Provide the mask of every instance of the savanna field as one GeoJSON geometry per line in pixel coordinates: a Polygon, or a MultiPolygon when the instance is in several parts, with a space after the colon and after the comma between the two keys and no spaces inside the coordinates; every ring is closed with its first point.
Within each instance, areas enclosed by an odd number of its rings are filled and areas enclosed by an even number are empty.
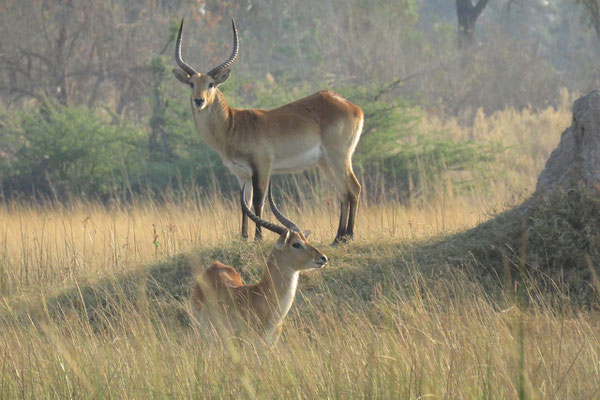
{"type": "MultiPolygon", "coordinates": [[[[392,192],[372,198],[366,186],[358,214],[356,241],[330,248],[337,224],[338,204],[324,179],[317,178],[311,194],[296,196],[277,195],[282,210],[302,228],[312,230],[311,240],[330,260],[326,268],[301,276],[296,300],[285,322],[281,340],[273,348],[245,336],[221,342],[204,340],[189,313],[188,296],[192,275],[216,259],[234,266],[248,282],[256,281],[276,236],[267,232],[263,243],[239,241],[240,214],[236,195],[211,192],[208,196],[193,188],[173,194],[165,193],[161,201],[142,196],[131,202],[96,203],[90,200],[38,205],[15,200],[0,207],[0,398],[471,398],[593,399],[600,396],[600,316],[594,304],[599,294],[594,266],[589,258],[581,264],[590,277],[586,283],[572,282],[571,277],[542,271],[542,280],[524,271],[524,264],[572,262],[568,254],[549,255],[544,238],[567,246],[574,235],[562,230],[559,216],[549,229],[538,217],[557,209],[582,214],[599,206],[597,199],[581,197],[575,205],[561,197],[544,202],[524,230],[524,222],[503,213],[527,199],[547,158],[571,120],[569,95],[565,94],[560,106],[539,111],[506,109],[489,115],[479,112],[469,128],[451,119],[423,118],[417,130],[437,133],[447,140],[470,139],[476,143],[494,141],[504,148],[500,156],[477,171],[448,171],[427,181],[431,194],[411,201],[398,201],[392,192]],[[465,174],[478,177],[463,185],[465,174]]],[[[301,177],[276,180],[287,187],[306,187],[301,177]]],[[[586,230],[589,240],[598,242],[598,232],[586,230]]]]}

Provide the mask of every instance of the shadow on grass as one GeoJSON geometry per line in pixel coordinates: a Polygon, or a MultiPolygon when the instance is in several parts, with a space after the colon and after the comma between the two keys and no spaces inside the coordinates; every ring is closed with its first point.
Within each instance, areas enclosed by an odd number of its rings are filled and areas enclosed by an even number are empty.
{"type": "Polygon", "coordinates": [[[47,319],[56,320],[64,320],[76,317],[90,323],[92,327],[101,329],[105,324],[109,323],[126,310],[135,309],[142,303],[149,303],[159,312],[170,313],[173,320],[184,325],[189,324],[189,320],[186,305],[195,270],[200,271],[213,260],[219,259],[237,266],[241,263],[242,250],[234,242],[233,246],[200,251],[194,254],[178,255],[163,262],[158,262],[137,270],[100,279],[93,282],[77,285],[58,294],[44,299],[40,298],[28,301],[22,304],[13,305],[0,314],[0,323],[31,323],[36,324],[47,319]]]}

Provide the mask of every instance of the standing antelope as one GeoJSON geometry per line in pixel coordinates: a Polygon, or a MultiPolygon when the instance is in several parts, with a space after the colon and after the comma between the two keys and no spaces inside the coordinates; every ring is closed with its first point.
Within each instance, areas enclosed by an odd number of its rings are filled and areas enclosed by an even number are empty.
{"type": "MultiPolygon", "coordinates": [[[[238,53],[238,34],[233,19],[233,50],[228,60],[204,74],[199,73],[183,61],[181,53],[183,23],[182,19],[176,43],[175,59],[181,69],[174,69],[173,73],[178,80],[190,86],[192,91],[190,98],[196,129],[208,145],[218,152],[227,168],[237,177],[241,188],[245,183],[248,193],[243,194],[247,197],[252,186],[251,204],[257,217],[261,217],[267,188],[271,174],[298,172],[310,167],[319,166],[333,183],[341,202],[341,211],[338,229],[334,242],[344,241],[353,237],[356,214],[361,187],[352,169],[351,158],[357,145],[363,127],[363,114],[360,108],[333,92],[322,91],[272,110],[246,109],[234,109],[229,107],[218,87],[228,79],[231,65],[236,61],[238,53]]],[[[248,216],[242,212],[242,238],[248,238],[248,216]]],[[[255,238],[262,238],[261,226],[257,223],[255,238]]]]}
{"type": "Polygon", "coordinates": [[[264,220],[252,213],[247,206],[243,186],[240,196],[242,211],[257,224],[280,235],[267,260],[260,282],[250,285],[244,285],[240,276],[232,267],[216,262],[211,265],[197,278],[192,295],[192,305],[199,314],[201,323],[214,322],[231,322],[232,317],[239,316],[255,325],[267,341],[272,343],[276,342],[280,334],[283,321],[293,303],[297,286],[299,272],[315,268],[322,268],[328,261],[326,256],[307,242],[308,232],[302,233],[296,225],[281,214],[274,204],[270,188],[268,192],[269,201],[274,215],[284,226],[277,225],[264,220]]]}

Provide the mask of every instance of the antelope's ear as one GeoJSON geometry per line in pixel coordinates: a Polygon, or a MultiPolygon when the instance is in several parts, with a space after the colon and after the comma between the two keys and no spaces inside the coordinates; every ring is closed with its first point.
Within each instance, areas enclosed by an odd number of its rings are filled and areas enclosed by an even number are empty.
{"type": "Polygon", "coordinates": [[[285,234],[282,234],[278,240],[275,245],[276,248],[280,250],[284,248],[290,239],[291,235],[289,230],[287,230],[285,234]]]}
{"type": "Polygon", "coordinates": [[[190,84],[190,76],[180,69],[174,68],[172,71],[173,75],[177,78],[176,79],[185,84],[190,84]]]}
{"type": "Polygon", "coordinates": [[[231,71],[229,68],[227,68],[221,71],[214,77],[215,85],[220,85],[226,81],[229,78],[231,71]]]}

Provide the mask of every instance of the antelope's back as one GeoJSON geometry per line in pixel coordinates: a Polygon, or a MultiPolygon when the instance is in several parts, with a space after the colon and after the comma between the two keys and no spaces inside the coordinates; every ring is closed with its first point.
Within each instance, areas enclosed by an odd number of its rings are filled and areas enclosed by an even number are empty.
{"type": "Polygon", "coordinates": [[[233,303],[234,289],[243,285],[241,277],[233,268],[215,260],[201,275],[197,277],[193,292],[193,304],[199,309],[208,302],[222,302],[233,303]]]}

